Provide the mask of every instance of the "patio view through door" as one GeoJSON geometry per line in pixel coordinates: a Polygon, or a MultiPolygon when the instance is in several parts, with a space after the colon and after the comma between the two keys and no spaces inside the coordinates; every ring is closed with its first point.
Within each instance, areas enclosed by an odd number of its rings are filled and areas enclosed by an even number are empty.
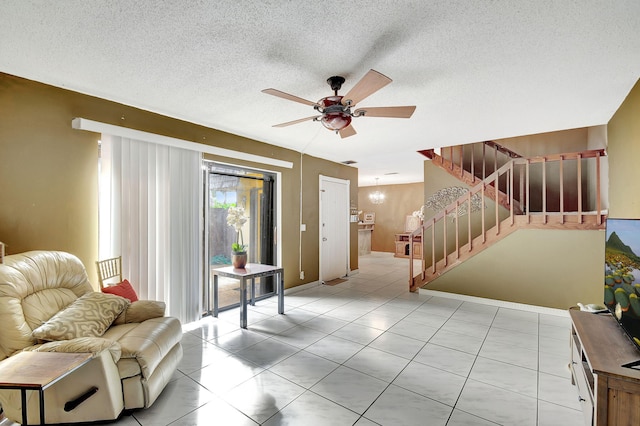
{"type": "MultiPolygon", "coordinates": [[[[208,306],[211,312],[214,294],[209,294],[209,282],[213,283],[212,269],[231,265],[231,246],[238,238],[235,228],[226,222],[230,207],[242,207],[247,220],[241,227],[241,241],[246,247],[248,258],[247,262],[275,265],[275,200],[274,187],[275,175],[266,172],[207,162],[205,192],[205,213],[206,231],[205,240],[207,244],[205,252],[209,260],[205,277],[204,306],[208,306]]],[[[219,277],[218,304],[220,311],[238,306],[240,301],[239,280],[219,277]]],[[[273,277],[256,278],[256,299],[271,296],[275,291],[273,277]]]]}

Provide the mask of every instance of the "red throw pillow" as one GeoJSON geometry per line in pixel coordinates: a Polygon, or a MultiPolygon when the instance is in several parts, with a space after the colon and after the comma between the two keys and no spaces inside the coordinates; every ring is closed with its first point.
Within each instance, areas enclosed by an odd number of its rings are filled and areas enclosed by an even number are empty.
{"type": "Polygon", "coordinates": [[[105,287],[102,290],[103,293],[107,293],[112,294],[123,297],[129,300],[130,302],[134,302],[138,300],[137,294],[129,282],[126,278],[125,280],[118,284],[105,287]]]}

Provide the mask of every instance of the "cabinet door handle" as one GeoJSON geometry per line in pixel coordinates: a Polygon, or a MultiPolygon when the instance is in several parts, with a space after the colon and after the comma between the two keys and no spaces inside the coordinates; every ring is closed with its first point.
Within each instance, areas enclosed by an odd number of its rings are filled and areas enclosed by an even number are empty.
{"type": "Polygon", "coordinates": [[[587,400],[585,399],[580,396],[578,396],[578,401],[580,402],[584,402],[587,400]]]}

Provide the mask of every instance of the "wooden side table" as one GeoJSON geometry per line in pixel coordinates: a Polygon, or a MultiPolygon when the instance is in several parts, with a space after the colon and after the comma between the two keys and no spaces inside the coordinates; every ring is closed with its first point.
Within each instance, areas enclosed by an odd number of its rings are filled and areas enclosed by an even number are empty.
{"type": "MultiPolygon", "coordinates": [[[[410,233],[401,233],[399,234],[395,234],[395,252],[394,257],[398,257],[409,258],[410,233]]],[[[413,255],[414,259],[420,259],[422,255],[422,243],[420,235],[414,237],[413,248],[413,255]]]]}
{"type": "Polygon", "coordinates": [[[212,272],[214,276],[213,284],[214,304],[213,316],[218,317],[218,276],[237,279],[240,281],[240,327],[247,329],[247,280],[251,281],[251,305],[255,305],[255,278],[270,276],[276,276],[276,285],[278,300],[278,314],[284,314],[284,272],[283,268],[262,264],[248,263],[245,268],[239,269],[231,266],[213,269],[212,272]]]}
{"type": "Polygon", "coordinates": [[[88,353],[28,352],[19,353],[0,362],[0,389],[17,389],[21,391],[22,424],[27,426],[27,415],[28,409],[26,395],[26,390],[34,390],[39,392],[40,424],[45,425],[44,390],[92,360],[92,354],[88,353]]]}

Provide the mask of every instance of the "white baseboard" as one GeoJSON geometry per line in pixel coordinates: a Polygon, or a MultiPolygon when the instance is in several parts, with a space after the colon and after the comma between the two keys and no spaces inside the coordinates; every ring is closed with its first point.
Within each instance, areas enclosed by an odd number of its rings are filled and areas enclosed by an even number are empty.
{"type": "MultiPolygon", "coordinates": [[[[321,285],[321,281],[312,281],[314,282],[307,283],[297,286],[286,289],[285,289],[284,293],[285,295],[295,293],[299,291],[305,290],[316,286],[321,285]]],[[[355,275],[359,274],[359,269],[355,269],[357,270],[352,270],[348,273],[346,277],[354,276],[355,275]]]]}
{"type": "Polygon", "coordinates": [[[458,294],[426,289],[419,289],[419,294],[441,297],[465,301],[482,304],[490,305],[504,308],[522,310],[542,314],[552,315],[564,317],[569,317],[568,311],[560,309],[526,304],[472,296],[458,294]]]}
{"type": "Polygon", "coordinates": [[[304,290],[312,288],[321,285],[320,281],[312,281],[314,282],[307,283],[297,286],[285,289],[284,292],[285,295],[295,293],[304,290]]]}

